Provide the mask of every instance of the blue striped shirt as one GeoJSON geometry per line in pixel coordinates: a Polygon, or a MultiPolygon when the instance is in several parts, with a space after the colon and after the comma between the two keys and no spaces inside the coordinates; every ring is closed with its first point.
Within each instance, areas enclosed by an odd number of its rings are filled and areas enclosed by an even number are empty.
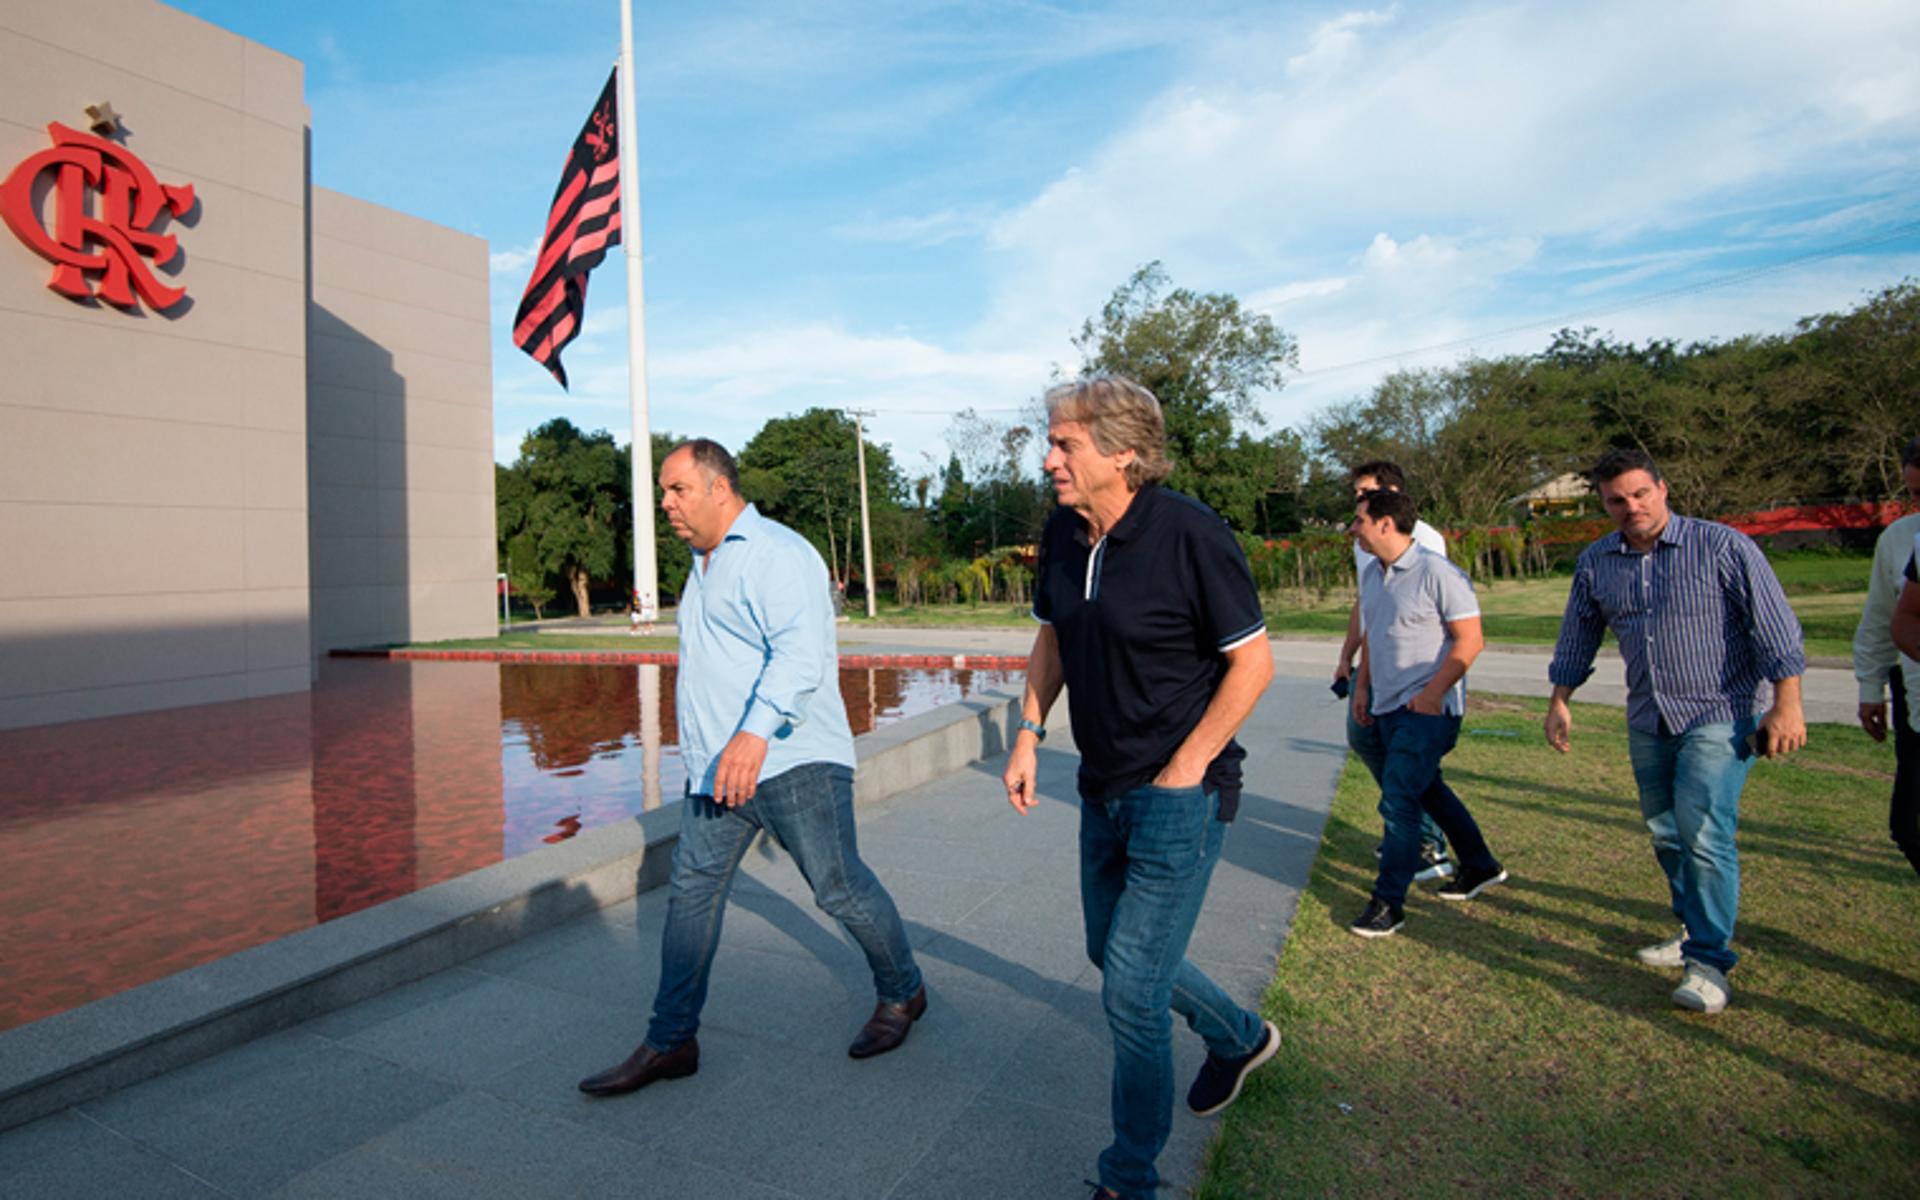
{"type": "Polygon", "coordinates": [[[1617,530],[1592,544],[1579,557],[1549,675],[1552,684],[1575,689],[1591,676],[1595,654],[1608,627],[1615,633],[1625,663],[1630,729],[1679,734],[1700,725],[1746,718],[1765,708],[1764,684],[1798,676],[1806,670],[1800,626],[1762,553],[1749,537],[1721,524],[1673,514],[1650,553],[1634,551],[1617,530]]]}

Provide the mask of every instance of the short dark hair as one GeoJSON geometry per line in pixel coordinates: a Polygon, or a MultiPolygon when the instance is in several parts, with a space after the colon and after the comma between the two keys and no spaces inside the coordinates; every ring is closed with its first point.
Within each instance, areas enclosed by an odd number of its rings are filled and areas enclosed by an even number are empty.
{"type": "Polygon", "coordinates": [[[1655,483],[1662,481],[1663,476],[1650,456],[1643,450],[1633,447],[1614,447],[1603,453],[1588,473],[1589,482],[1597,491],[1600,485],[1631,471],[1640,470],[1647,472],[1655,483]]]}
{"type": "Polygon", "coordinates": [[[1352,468],[1349,473],[1350,481],[1355,482],[1363,478],[1371,477],[1375,480],[1377,488],[1383,490],[1404,490],[1406,482],[1404,473],[1398,465],[1387,460],[1376,460],[1363,463],[1352,468]]]}
{"type": "Polygon", "coordinates": [[[1920,467],[1920,436],[1917,436],[1908,443],[1903,452],[1901,463],[1902,467],[1920,467]]]}
{"type": "Polygon", "coordinates": [[[674,448],[674,454],[684,449],[690,452],[695,464],[711,478],[725,479],[734,495],[741,495],[741,486],[736,461],[727,449],[715,441],[705,438],[693,438],[684,441],[674,448]]]}
{"type": "Polygon", "coordinates": [[[1355,503],[1365,506],[1367,518],[1375,520],[1390,518],[1398,532],[1405,535],[1412,535],[1418,518],[1417,506],[1410,496],[1403,492],[1377,487],[1362,494],[1355,503]]]}

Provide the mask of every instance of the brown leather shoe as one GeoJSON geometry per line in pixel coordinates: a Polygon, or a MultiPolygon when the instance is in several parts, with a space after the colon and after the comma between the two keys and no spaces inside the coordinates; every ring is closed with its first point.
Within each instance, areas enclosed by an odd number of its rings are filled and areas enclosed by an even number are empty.
{"type": "Polygon", "coordinates": [[[643,1042],[628,1058],[619,1065],[581,1080],[578,1087],[581,1092],[594,1096],[611,1096],[627,1094],[658,1080],[688,1077],[697,1071],[699,1053],[696,1039],[690,1040],[667,1052],[657,1051],[643,1042]]]}
{"type": "Polygon", "coordinates": [[[895,1049],[906,1039],[914,1022],[924,1014],[927,1006],[926,991],[924,985],[905,1003],[878,1003],[873,1014],[849,1048],[849,1056],[856,1059],[869,1058],[895,1049]]]}

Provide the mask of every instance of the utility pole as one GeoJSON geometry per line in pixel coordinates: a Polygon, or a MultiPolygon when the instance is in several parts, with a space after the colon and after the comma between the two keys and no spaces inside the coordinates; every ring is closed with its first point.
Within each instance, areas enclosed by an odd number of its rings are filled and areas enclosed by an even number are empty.
{"type": "Polygon", "coordinates": [[[864,446],[863,417],[876,414],[871,410],[842,410],[855,420],[857,469],[859,476],[866,614],[870,620],[876,617],[876,592],[872,552],[867,479],[864,466],[864,446]]]}

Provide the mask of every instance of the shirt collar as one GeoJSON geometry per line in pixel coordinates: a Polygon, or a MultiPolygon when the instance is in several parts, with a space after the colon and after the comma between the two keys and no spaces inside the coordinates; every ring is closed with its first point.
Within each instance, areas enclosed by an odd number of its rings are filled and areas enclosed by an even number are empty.
{"type": "Polygon", "coordinates": [[[1402,571],[1411,569],[1420,546],[1417,542],[1410,541],[1408,545],[1399,556],[1390,563],[1380,560],[1384,572],[1388,572],[1398,570],[1402,571]]]}
{"type": "MultiPolygon", "coordinates": [[[[1679,514],[1670,512],[1669,520],[1656,539],[1655,548],[1661,545],[1676,546],[1683,546],[1688,539],[1688,526],[1693,522],[1679,514]]],[[[1627,555],[1641,553],[1630,546],[1622,532],[1615,530],[1609,536],[1614,540],[1613,553],[1627,555]]]]}
{"type": "MultiPolygon", "coordinates": [[[[1105,540],[1125,542],[1136,534],[1144,518],[1143,511],[1151,493],[1157,491],[1156,485],[1148,484],[1137,490],[1120,520],[1106,531],[1105,540]]],[[[1074,538],[1082,546],[1091,546],[1090,526],[1086,518],[1075,510],[1074,515],[1074,538]]]]}
{"type": "Polygon", "coordinates": [[[1147,484],[1137,490],[1124,514],[1106,534],[1109,539],[1124,542],[1135,536],[1146,517],[1145,510],[1156,497],[1158,490],[1157,485],[1147,484]]]}
{"type": "Polygon", "coordinates": [[[758,511],[754,504],[748,503],[732,522],[722,540],[723,544],[728,541],[749,540],[758,534],[767,521],[758,511]]]}

